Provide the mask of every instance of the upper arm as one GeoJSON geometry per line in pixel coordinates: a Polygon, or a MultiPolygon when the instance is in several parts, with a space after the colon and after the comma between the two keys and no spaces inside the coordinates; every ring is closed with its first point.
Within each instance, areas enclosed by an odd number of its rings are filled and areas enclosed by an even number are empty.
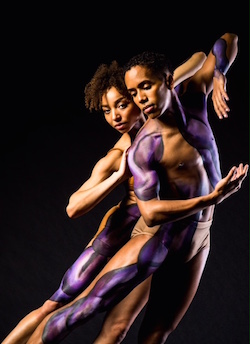
{"type": "Polygon", "coordinates": [[[114,172],[118,170],[123,152],[124,151],[122,151],[118,149],[113,149],[115,150],[110,150],[107,154],[107,155],[100,159],[95,165],[91,173],[90,178],[79,188],[79,192],[84,190],[89,189],[100,183],[109,177],[114,172]]]}
{"type": "Polygon", "coordinates": [[[81,191],[89,189],[97,185],[109,177],[115,172],[119,170],[120,165],[124,150],[128,148],[131,143],[130,138],[128,134],[123,134],[120,138],[115,144],[107,153],[107,154],[98,161],[93,168],[89,179],[82,184],[78,191],[81,191]]]}
{"type": "Polygon", "coordinates": [[[135,147],[133,146],[132,150],[133,151],[129,152],[128,159],[129,167],[134,178],[134,190],[136,195],[140,200],[145,201],[158,197],[159,189],[159,177],[156,168],[162,156],[163,152],[163,145],[161,135],[152,137],[153,136],[148,136],[144,137],[136,143],[135,147]]]}
{"type": "Polygon", "coordinates": [[[178,67],[175,69],[174,74],[174,87],[181,83],[184,80],[190,77],[196,73],[202,66],[206,59],[206,54],[202,52],[195,52],[191,57],[178,67]]]}
{"type": "MultiPolygon", "coordinates": [[[[213,86],[213,82],[214,72],[216,64],[216,60],[215,56],[212,51],[214,49],[212,48],[209,53],[206,59],[201,68],[197,70],[197,71],[192,77],[190,81],[200,90],[204,93],[208,95],[212,90],[213,86]]],[[[226,44],[226,49],[225,53],[228,60],[228,66],[227,71],[234,61],[236,57],[238,49],[237,43],[238,41],[237,35],[228,33],[225,34],[220,37],[225,40],[226,44]]],[[[214,43],[216,44],[218,40],[214,43]]]]}

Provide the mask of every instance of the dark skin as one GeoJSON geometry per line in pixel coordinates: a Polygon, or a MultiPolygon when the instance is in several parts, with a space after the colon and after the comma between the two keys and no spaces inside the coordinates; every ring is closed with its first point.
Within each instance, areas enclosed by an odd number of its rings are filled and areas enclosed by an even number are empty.
{"type": "MultiPolygon", "coordinates": [[[[46,316],[75,298],[77,291],[85,289],[86,285],[119,247],[129,240],[133,226],[140,214],[136,205],[133,189],[133,181],[128,178],[131,174],[123,173],[118,173],[124,151],[131,145],[131,140],[145,121],[145,117],[140,110],[134,103],[127,91],[124,81],[123,72],[114,60],[110,65],[101,65],[97,70],[90,83],[86,85],[85,94],[86,107],[91,111],[102,111],[108,124],[121,133],[121,137],[107,154],[96,163],[89,178],[71,195],[66,210],[69,217],[76,218],[88,212],[119,184],[124,181],[127,185],[126,193],[121,205],[116,205],[106,213],[96,233],[79,257],[65,274],[58,289],[42,306],[33,311],[23,318],[9,335],[5,338],[4,343],[19,344],[26,343],[33,331],[46,316]],[[102,242],[105,249],[102,253],[102,242]],[[111,250],[106,250],[107,244],[111,250]],[[96,264],[91,264],[93,259],[96,264]]],[[[94,343],[108,344],[121,342],[136,317],[147,302],[149,294],[151,277],[149,278],[132,291],[127,297],[107,313],[101,330],[94,343]]],[[[200,68],[205,58],[205,54],[200,52],[194,55],[175,70],[175,84],[179,84],[182,79],[191,75],[200,68]]]]}
{"type": "MultiPolygon", "coordinates": [[[[137,136],[129,151],[129,165],[135,180],[135,189],[140,209],[145,221],[150,227],[144,226],[144,233],[134,237],[119,250],[85,291],[71,304],[43,321],[27,343],[42,343],[59,342],[77,326],[89,320],[96,312],[106,310],[136,286],[152,273],[160,272],[159,266],[164,261],[174,239],[170,234],[169,229],[173,227],[175,223],[182,224],[180,220],[186,217],[203,222],[212,218],[214,206],[239,190],[248,170],[248,165],[241,164],[237,167],[233,167],[225,178],[220,179],[209,194],[210,185],[199,155],[180,135],[174,121],[170,115],[170,121],[165,119],[149,120],[137,136]],[[158,132],[164,148],[167,137],[171,138],[172,149],[175,143],[172,139],[176,137],[177,141],[183,145],[189,158],[186,162],[184,155],[180,160],[185,168],[186,176],[191,183],[187,186],[185,191],[187,199],[159,200],[150,195],[158,192],[150,188],[150,192],[146,194],[149,199],[145,200],[145,187],[141,192],[138,188],[136,170],[133,164],[134,153],[140,151],[135,149],[140,142],[158,132]],[[165,223],[155,230],[155,235],[148,234],[147,230],[151,232],[155,222],[157,227],[160,222],[165,223]],[[152,205],[149,216],[144,214],[148,200],[152,205]],[[195,174],[202,181],[200,186],[196,179],[195,174]],[[150,213],[156,214],[152,217],[150,213]]],[[[155,100],[149,104],[145,113],[150,116],[153,112],[155,119],[164,111],[169,115],[178,108],[175,96],[171,90],[172,79],[167,75],[166,80],[156,77],[143,67],[131,69],[133,75],[125,74],[125,80],[128,88],[131,92],[137,105],[144,110],[146,99],[155,100]],[[144,91],[141,91],[141,85],[145,84],[145,80],[149,80],[151,85],[156,86],[150,96],[145,97],[144,91]],[[156,104],[157,111],[152,112],[152,104],[156,104]],[[139,94],[137,103],[137,94],[139,94]]],[[[151,328],[140,334],[139,343],[152,343],[152,337],[155,343],[164,343],[169,333],[169,329],[173,329],[173,318],[166,325],[163,321],[158,323],[157,328],[153,321],[151,328]]],[[[195,268],[187,268],[191,274],[196,269],[203,269],[207,254],[204,250],[204,256],[196,255],[199,262],[198,266],[195,258],[192,262],[195,268]]],[[[160,164],[169,169],[168,155],[158,149],[157,152],[162,152],[160,164]]],[[[187,285],[195,288],[197,284],[193,284],[183,271],[183,277],[187,285]]],[[[153,156],[153,152],[149,151],[150,146],[146,146],[141,156],[153,156]]],[[[218,180],[218,175],[211,173],[211,167],[207,174],[214,181],[218,180]]],[[[176,304],[176,311],[180,320],[183,314],[180,310],[180,305],[176,304]]],[[[199,79],[201,87],[208,74],[204,73],[204,78],[199,79]]],[[[234,39],[231,35],[224,36],[230,46],[230,38],[234,39]]],[[[173,295],[165,294],[161,296],[170,300],[173,295]]],[[[175,176],[173,181],[176,185],[177,178],[175,176]]],[[[145,166],[150,161],[145,160],[145,165],[140,166],[145,166]]],[[[193,290],[188,296],[193,297],[193,290]]],[[[149,88],[151,93],[153,88],[149,88]]],[[[213,70],[215,65],[214,59],[213,70]]]]}

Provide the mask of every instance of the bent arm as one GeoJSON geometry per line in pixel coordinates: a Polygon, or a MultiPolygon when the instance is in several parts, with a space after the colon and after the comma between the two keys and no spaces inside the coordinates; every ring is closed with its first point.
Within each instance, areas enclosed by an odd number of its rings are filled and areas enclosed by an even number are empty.
{"type": "Polygon", "coordinates": [[[175,69],[173,74],[174,80],[174,87],[181,83],[183,80],[187,79],[196,73],[202,66],[206,59],[206,54],[203,52],[196,52],[187,60],[175,69]]]}
{"type": "Polygon", "coordinates": [[[147,201],[143,201],[137,198],[137,203],[141,213],[145,221],[148,226],[154,226],[163,223],[173,222],[192,215],[212,205],[217,205],[240,189],[243,181],[246,177],[248,172],[248,165],[241,164],[237,167],[232,167],[227,176],[219,181],[214,190],[207,195],[192,198],[184,200],[160,200],[156,198],[147,201]]]}
{"type": "Polygon", "coordinates": [[[210,51],[206,60],[200,69],[191,77],[190,81],[193,86],[195,85],[196,90],[199,91],[200,90],[208,96],[211,91],[213,91],[212,98],[215,111],[220,119],[228,116],[229,108],[226,102],[229,98],[226,89],[226,74],[231,66],[235,60],[238,52],[238,36],[233,33],[226,33],[216,40],[211,50],[210,51]]]}
{"type": "Polygon", "coordinates": [[[202,67],[197,72],[192,79],[194,81],[197,83],[203,83],[204,89],[204,93],[208,94],[212,91],[213,87],[213,78],[216,74],[218,70],[221,73],[225,76],[229,69],[233,63],[237,55],[238,49],[238,36],[232,33],[226,33],[220,37],[214,44],[208,55],[208,56],[202,67]]]}
{"type": "Polygon", "coordinates": [[[95,207],[99,203],[118,185],[128,178],[126,174],[126,170],[123,165],[125,163],[123,158],[121,157],[126,153],[116,145],[115,148],[117,149],[110,150],[108,154],[97,162],[92,171],[90,178],[85,182],[82,185],[79,189],[70,196],[66,211],[69,217],[76,218],[86,213],[95,207]],[[122,160],[123,164],[119,165],[122,160]]]}

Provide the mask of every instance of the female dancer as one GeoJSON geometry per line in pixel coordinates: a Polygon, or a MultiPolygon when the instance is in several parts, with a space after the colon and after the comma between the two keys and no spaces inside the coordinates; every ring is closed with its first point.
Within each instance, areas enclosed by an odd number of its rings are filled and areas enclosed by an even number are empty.
{"type": "MultiPolygon", "coordinates": [[[[131,140],[145,121],[144,115],[131,99],[125,85],[122,70],[114,60],[109,66],[104,64],[99,67],[85,89],[85,99],[86,107],[91,111],[99,111],[103,112],[108,123],[123,135],[110,151],[101,159],[96,164],[89,179],[71,196],[66,210],[70,218],[75,218],[83,215],[89,211],[120,183],[124,182],[126,194],[123,200],[106,213],[95,235],[75,262],[65,273],[58,289],[42,306],[25,316],[5,339],[2,344],[24,344],[39,324],[48,314],[73,300],[86,288],[107,262],[130,238],[131,232],[140,215],[135,199],[133,188],[133,178],[128,178],[128,175],[119,173],[120,164],[123,153],[131,144],[131,140]]],[[[107,313],[101,332],[96,339],[95,343],[120,343],[125,336],[135,318],[144,306],[148,299],[151,277],[136,288],[122,302],[107,313]]],[[[195,54],[175,70],[175,85],[179,84],[182,80],[194,74],[202,65],[206,57],[204,53],[200,52],[195,54]]]]}
{"type": "MultiPolygon", "coordinates": [[[[225,178],[221,179],[218,151],[207,117],[207,96],[211,91],[214,77],[219,84],[224,84],[225,74],[235,58],[237,49],[237,35],[226,34],[216,41],[203,66],[197,73],[175,91],[173,87],[173,72],[162,54],[144,53],[131,59],[126,67],[125,80],[129,91],[138,107],[147,114],[149,118],[137,134],[128,152],[128,163],[134,177],[135,194],[142,216],[136,225],[131,238],[109,261],[87,288],[72,302],[46,317],[30,337],[28,344],[59,343],[76,327],[86,323],[96,314],[110,309],[133,290],[137,286],[153,274],[152,280],[155,281],[155,273],[158,279],[151,292],[149,302],[150,306],[146,311],[146,317],[139,339],[139,343],[163,343],[187,310],[196,292],[209,251],[209,231],[214,211],[214,206],[239,190],[248,170],[248,165],[233,167],[225,178]],[[172,261],[177,269],[171,270],[168,265],[172,261]]],[[[224,100],[225,93],[222,89],[222,101],[218,106],[223,118],[228,110],[224,100]]],[[[122,162],[123,169],[117,173],[123,176],[124,162],[122,162]]],[[[108,93],[101,98],[104,103],[108,93]]]]}

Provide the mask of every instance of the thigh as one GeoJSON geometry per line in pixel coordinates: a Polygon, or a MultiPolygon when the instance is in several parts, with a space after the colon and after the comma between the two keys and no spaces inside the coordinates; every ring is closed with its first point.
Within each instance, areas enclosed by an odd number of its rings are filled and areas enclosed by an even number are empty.
{"type": "Polygon", "coordinates": [[[152,276],[150,276],[140,284],[131,291],[124,299],[117,304],[109,311],[107,313],[104,320],[102,331],[110,331],[112,325],[121,323],[125,324],[128,329],[142,310],[146,304],[148,300],[152,276]]]}

